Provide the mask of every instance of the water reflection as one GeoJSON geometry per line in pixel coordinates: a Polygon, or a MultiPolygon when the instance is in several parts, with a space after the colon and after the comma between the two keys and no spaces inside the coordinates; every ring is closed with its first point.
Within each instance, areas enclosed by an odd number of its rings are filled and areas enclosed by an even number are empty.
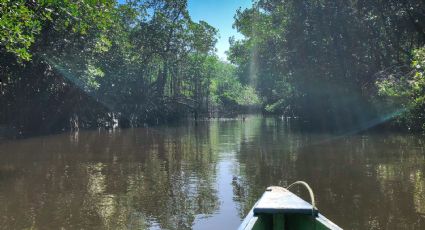
{"type": "Polygon", "coordinates": [[[96,132],[80,132],[78,136],[61,135],[6,143],[1,145],[2,160],[0,164],[0,226],[16,229],[28,228],[41,229],[49,228],[54,229],[62,228],[69,229],[89,228],[122,229],[144,229],[154,225],[167,229],[190,229],[197,214],[212,214],[217,208],[219,204],[217,192],[214,188],[216,157],[211,149],[208,127],[191,134],[187,128],[171,129],[164,133],[157,133],[144,130],[129,130],[118,133],[96,132]]]}
{"type": "Polygon", "coordinates": [[[289,130],[287,124],[277,122],[273,124],[265,119],[258,130],[259,135],[250,143],[242,143],[241,150],[238,154],[243,181],[234,189],[238,192],[238,187],[246,188],[235,201],[240,201],[241,213],[246,213],[266,187],[271,184],[279,184],[284,185],[296,180],[303,180],[308,181],[315,191],[320,209],[328,217],[347,229],[423,229],[425,225],[423,211],[425,207],[424,182],[425,159],[421,137],[398,134],[373,134],[361,136],[338,137],[327,134],[301,133],[289,130]]]}
{"type": "MultiPolygon", "coordinates": [[[[425,229],[425,156],[422,137],[398,134],[375,134],[344,137],[329,134],[297,132],[285,122],[269,118],[251,117],[244,122],[240,120],[206,121],[195,125],[189,124],[176,127],[166,127],[151,129],[118,130],[114,132],[96,131],[74,133],[0,143],[0,227],[7,229],[170,229],[234,229],[268,185],[286,185],[296,180],[307,180],[314,189],[320,210],[329,218],[347,229],[425,229]]],[[[296,191],[305,196],[304,191],[296,191]]]]}

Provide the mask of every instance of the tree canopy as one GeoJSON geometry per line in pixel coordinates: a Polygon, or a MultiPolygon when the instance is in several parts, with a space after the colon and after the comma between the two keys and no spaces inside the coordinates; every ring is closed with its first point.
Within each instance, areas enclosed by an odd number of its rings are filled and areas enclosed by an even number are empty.
{"type": "Polygon", "coordinates": [[[121,5],[115,0],[52,1],[0,0],[0,50],[1,106],[0,123],[7,123],[16,130],[55,130],[84,127],[113,126],[118,121],[123,126],[137,126],[174,120],[191,115],[195,117],[210,117],[218,113],[234,114],[261,104],[264,112],[283,116],[298,117],[314,127],[344,129],[350,128],[365,129],[389,121],[401,127],[417,130],[424,129],[424,82],[425,8],[420,0],[363,1],[263,0],[254,1],[251,8],[238,10],[235,15],[234,27],[245,37],[239,40],[230,38],[231,49],[227,52],[230,63],[223,62],[214,54],[219,31],[204,21],[194,22],[190,16],[186,0],[130,0],[121,5]]]}
{"type": "Polygon", "coordinates": [[[120,5],[114,0],[85,1],[14,1],[2,0],[0,4],[1,19],[0,46],[2,88],[0,123],[7,123],[20,132],[60,130],[70,128],[112,126],[118,121],[123,126],[139,126],[148,123],[158,123],[180,118],[192,113],[195,117],[206,116],[210,117],[215,112],[236,111],[259,102],[252,88],[240,84],[235,76],[233,66],[220,60],[214,53],[219,31],[204,21],[196,22],[192,20],[188,12],[186,0],[173,1],[167,0],[133,0],[120,5]]]}
{"type": "MultiPolygon", "coordinates": [[[[231,40],[232,46],[229,52],[230,59],[238,68],[239,78],[244,82],[250,82],[255,85],[262,98],[266,111],[291,116],[298,116],[319,126],[342,128],[352,126],[368,128],[377,120],[382,120],[393,112],[402,111],[405,105],[395,103],[391,108],[383,106],[383,96],[392,98],[391,94],[386,94],[382,84],[392,80],[400,81],[402,77],[411,79],[409,72],[415,67],[410,65],[414,59],[420,59],[421,48],[425,42],[425,27],[423,2],[415,0],[401,1],[350,1],[274,0],[258,0],[250,9],[240,10],[236,13],[234,26],[246,37],[240,41],[231,40]],[[397,77],[389,72],[390,68],[402,71],[397,77]]],[[[399,91],[397,82],[386,90],[399,91]]],[[[412,88],[403,88],[411,94],[415,94],[412,88]]]]}

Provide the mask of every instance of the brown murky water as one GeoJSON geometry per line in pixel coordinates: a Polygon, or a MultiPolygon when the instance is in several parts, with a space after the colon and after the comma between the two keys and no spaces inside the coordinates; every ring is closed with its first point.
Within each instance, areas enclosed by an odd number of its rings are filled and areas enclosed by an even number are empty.
{"type": "Polygon", "coordinates": [[[320,212],[345,229],[425,229],[425,158],[423,137],[403,134],[385,134],[355,135],[346,137],[290,131],[286,123],[271,118],[251,117],[244,122],[240,120],[214,121],[203,122],[197,126],[185,125],[174,127],[122,130],[113,132],[91,131],[34,138],[0,143],[0,229],[216,229],[236,229],[245,215],[268,185],[285,185],[297,180],[305,180],[314,188],[320,212]]]}

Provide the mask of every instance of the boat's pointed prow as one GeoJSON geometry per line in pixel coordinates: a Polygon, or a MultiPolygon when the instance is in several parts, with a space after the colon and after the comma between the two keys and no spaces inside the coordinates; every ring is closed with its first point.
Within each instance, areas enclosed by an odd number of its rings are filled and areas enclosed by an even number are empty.
{"type": "Polygon", "coordinates": [[[254,206],[241,225],[240,225],[239,230],[255,230],[278,229],[283,230],[300,229],[331,230],[338,230],[342,229],[320,214],[315,207],[302,199],[285,188],[272,186],[274,187],[269,187],[260,199],[254,206]]]}

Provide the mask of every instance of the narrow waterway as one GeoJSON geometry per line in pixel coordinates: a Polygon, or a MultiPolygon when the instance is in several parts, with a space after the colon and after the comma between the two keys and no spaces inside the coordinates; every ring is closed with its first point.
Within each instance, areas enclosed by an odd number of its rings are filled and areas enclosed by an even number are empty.
{"type": "MultiPolygon", "coordinates": [[[[253,116],[246,119],[204,121],[197,125],[187,124],[177,126],[109,131],[88,131],[0,142],[0,229],[236,229],[250,208],[269,185],[286,185],[297,180],[307,181],[315,191],[319,209],[325,216],[346,229],[425,229],[425,167],[424,136],[394,133],[336,136],[331,134],[302,132],[290,127],[290,123],[278,119],[253,116]]],[[[294,191],[303,196],[303,191],[294,191]]]]}

